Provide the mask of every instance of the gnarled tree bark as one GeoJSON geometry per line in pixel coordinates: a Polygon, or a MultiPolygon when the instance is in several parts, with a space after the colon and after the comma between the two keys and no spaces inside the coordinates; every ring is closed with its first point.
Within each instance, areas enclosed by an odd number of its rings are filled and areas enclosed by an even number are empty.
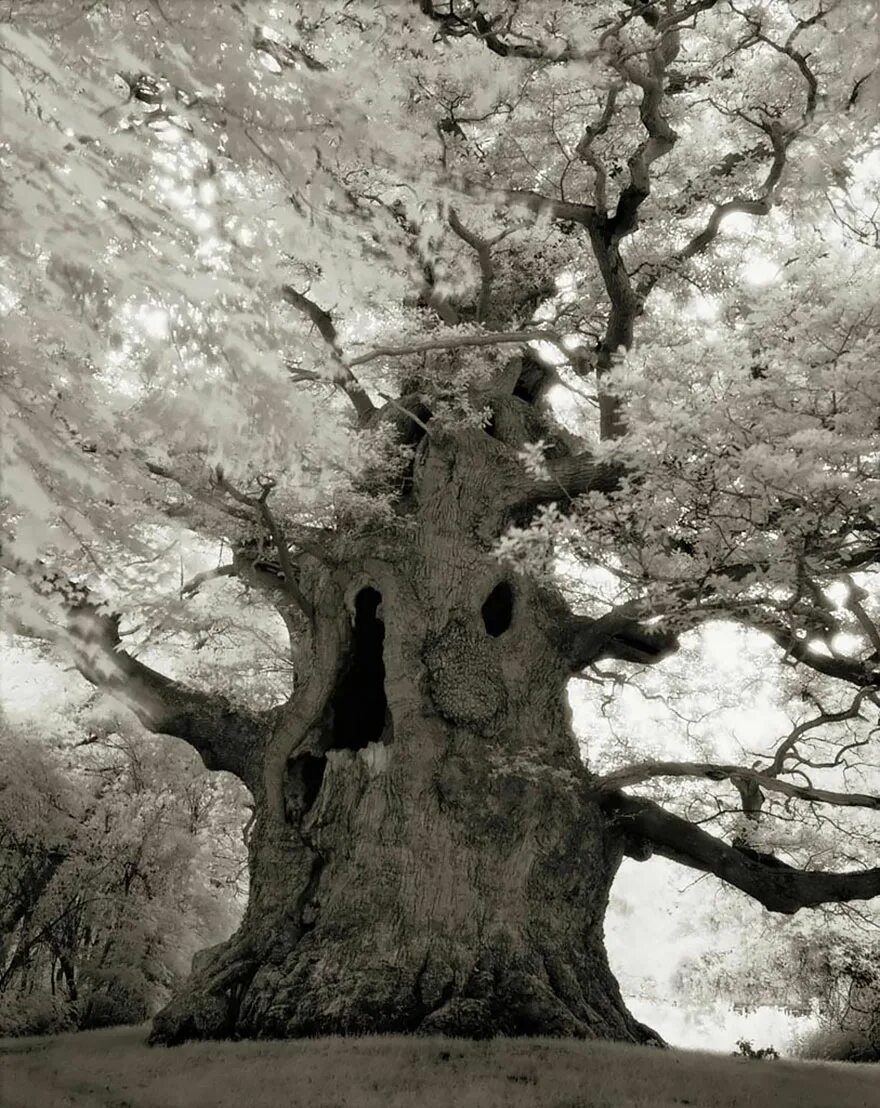
{"type": "Polygon", "coordinates": [[[250,775],[257,815],[250,837],[252,894],[244,922],[232,941],[198,958],[188,987],[155,1019],[152,1041],[171,1043],[193,1036],[318,1034],[392,1031],[487,1036],[495,1034],[554,1034],[648,1042],[658,1038],[627,1012],[603,950],[602,927],[610,886],[623,853],[624,836],[606,816],[585,775],[570,726],[565,691],[571,670],[545,590],[503,571],[482,535],[504,516],[511,451],[483,431],[437,432],[422,440],[414,469],[411,517],[375,541],[349,544],[349,557],[300,578],[314,613],[311,675],[287,705],[277,710],[258,775],[250,775]]]}

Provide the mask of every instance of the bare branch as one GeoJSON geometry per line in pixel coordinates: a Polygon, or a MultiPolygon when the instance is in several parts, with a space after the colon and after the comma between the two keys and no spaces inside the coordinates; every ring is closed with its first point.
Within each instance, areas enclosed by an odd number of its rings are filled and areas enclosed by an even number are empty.
{"type": "Polygon", "coordinates": [[[761,42],[772,50],[789,58],[798,68],[807,86],[806,100],[800,127],[804,127],[814,115],[818,97],[818,82],[808,64],[807,57],[794,48],[794,41],[803,30],[829,13],[821,8],[813,17],[805,20],[799,20],[784,44],[779,44],[765,35],[761,29],[762,23],[760,17],[756,17],[752,11],[744,12],[731,5],[731,9],[747,21],[750,27],[750,34],[742,46],[748,46],[755,42],[761,42]]]}
{"type": "Polygon", "coordinates": [[[148,472],[157,477],[174,482],[185,492],[190,496],[235,518],[248,521],[252,519],[251,513],[228,503],[222,496],[218,496],[214,490],[200,487],[196,485],[184,475],[178,473],[166,466],[151,462],[146,462],[145,466],[148,472]]]}
{"type": "Polygon", "coordinates": [[[311,619],[313,615],[312,606],[298,586],[287,540],[282,529],[269,508],[267,501],[270,493],[275,486],[274,479],[267,477],[262,479],[262,490],[260,496],[254,497],[243,493],[230,484],[226,478],[221,466],[216,466],[215,473],[218,487],[239,502],[249,506],[255,510],[269,533],[275,546],[283,576],[283,587],[307,618],[311,619]]]}
{"type": "Polygon", "coordinates": [[[774,858],[728,844],[648,800],[611,792],[599,794],[601,804],[626,834],[645,841],[653,846],[655,852],[678,863],[716,876],[757,900],[771,911],[792,914],[802,908],[861,899],[870,899],[880,894],[880,867],[845,873],[800,870],[774,858]]]}
{"type": "Polygon", "coordinates": [[[507,29],[498,30],[499,20],[480,12],[475,4],[468,15],[457,15],[452,4],[444,11],[439,10],[432,0],[415,0],[421,12],[438,25],[437,38],[472,38],[482,43],[493,53],[501,57],[523,58],[555,64],[579,60],[588,60],[603,56],[604,51],[600,49],[585,51],[577,49],[567,42],[563,45],[560,39],[550,44],[511,33],[512,16],[508,21],[507,29]]]}
{"type": "Polygon", "coordinates": [[[236,567],[230,563],[196,574],[181,586],[180,593],[183,598],[194,595],[204,583],[217,578],[236,576],[237,572],[236,567]]]}
{"type": "Polygon", "coordinates": [[[522,343],[537,341],[560,342],[564,336],[555,331],[543,329],[535,329],[512,332],[496,332],[442,337],[400,346],[381,346],[349,360],[347,364],[351,367],[357,366],[382,357],[400,357],[412,354],[438,350],[522,343]]]}
{"type": "Polygon", "coordinates": [[[657,282],[663,270],[675,270],[684,262],[702,253],[717,237],[726,216],[737,213],[758,216],[768,215],[772,207],[772,193],[782,174],[786,160],[787,147],[778,128],[774,125],[766,128],[773,144],[774,157],[758,196],[753,198],[739,197],[715,205],[706,224],[685,246],[649,272],[638,284],[638,296],[643,301],[657,282]]]}
{"type": "Polygon", "coordinates": [[[642,783],[655,778],[701,777],[714,781],[729,780],[733,783],[748,782],[767,790],[777,792],[793,798],[841,806],[859,807],[880,810],[880,796],[854,793],[844,793],[794,784],[780,780],[775,775],[744,767],[724,764],[656,761],[636,763],[613,771],[599,778],[595,785],[602,790],[614,790],[642,783]]]}
{"type": "Polygon", "coordinates": [[[366,422],[375,411],[375,407],[363,387],[342,359],[342,353],[338,343],[336,329],[331,316],[313,301],[288,284],[281,288],[283,298],[312,322],[331,351],[335,372],[328,380],[342,389],[352,402],[361,423],[366,422]]]}
{"type": "Polygon", "coordinates": [[[786,758],[793,752],[797,758],[796,750],[797,744],[804,735],[825,725],[859,718],[863,700],[868,699],[877,704],[877,693],[868,687],[863,687],[858,690],[848,708],[837,712],[829,712],[821,711],[819,716],[806,720],[794,727],[775,752],[772,762],[765,772],[774,776],[784,771],[786,758]]]}

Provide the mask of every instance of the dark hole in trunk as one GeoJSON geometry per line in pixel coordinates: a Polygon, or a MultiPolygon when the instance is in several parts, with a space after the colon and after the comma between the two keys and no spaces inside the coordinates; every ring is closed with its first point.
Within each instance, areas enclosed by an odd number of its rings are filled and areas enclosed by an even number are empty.
{"type": "Polygon", "coordinates": [[[546,384],[550,370],[548,366],[531,357],[524,357],[522,368],[513,390],[512,395],[530,404],[535,404],[546,384]]]}
{"type": "Polygon", "coordinates": [[[320,791],[327,763],[324,755],[305,753],[289,761],[285,787],[285,798],[288,815],[309,812],[320,791]]]}
{"type": "Polygon", "coordinates": [[[333,723],[331,748],[357,750],[364,748],[371,742],[381,741],[386,727],[388,712],[384,686],[385,670],[383,659],[384,624],[378,613],[382,594],[368,586],[359,592],[355,600],[355,618],[350,659],[333,698],[333,723]]]}
{"type": "Polygon", "coordinates": [[[485,628],[488,634],[493,637],[498,637],[508,629],[511,623],[513,610],[513,590],[508,582],[500,582],[491,592],[482,606],[481,612],[485,628]]]}

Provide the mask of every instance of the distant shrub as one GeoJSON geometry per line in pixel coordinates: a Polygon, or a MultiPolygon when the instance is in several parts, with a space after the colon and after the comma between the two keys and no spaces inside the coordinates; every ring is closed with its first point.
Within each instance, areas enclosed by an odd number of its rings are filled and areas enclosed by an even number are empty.
{"type": "Polygon", "coordinates": [[[736,1044],[738,1049],[732,1055],[736,1057],[743,1057],[760,1060],[769,1059],[778,1059],[779,1055],[772,1045],[767,1047],[757,1049],[753,1047],[751,1041],[744,1039],[739,1039],[736,1044]]]}
{"type": "Polygon", "coordinates": [[[137,990],[129,990],[118,986],[109,989],[89,994],[81,1004],[78,1025],[79,1030],[87,1030],[142,1023],[152,1015],[154,1006],[150,1004],[148,996],[137,990]]]}
{"type": "Polygon", "coordinates": [[[30,993],[8,993],[0,996],[0,1036],[25,1036],[55,1034],[77,1027],[78,1017],[76,1006],[59,996],[40,992],[30,993]]]}
{"type": "Polygon", "coordinates": [[[799,1039],[795,1052],[798,1057],[811,1060],[859,1062],[880,1062],[880,1038],[853,1028],[843,1029],[831,1026],[824,1026],[799,1039]]]}

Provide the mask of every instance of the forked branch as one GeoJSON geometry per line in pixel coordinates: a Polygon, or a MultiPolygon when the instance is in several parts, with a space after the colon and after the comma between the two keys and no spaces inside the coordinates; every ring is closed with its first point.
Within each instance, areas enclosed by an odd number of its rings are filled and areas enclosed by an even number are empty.
{"type": "MultiPolygon", "coordinates": [[[[361,384],[352,372],[350,367],[343,362],[342,355],[338,342],[336,329],[330,314],[309,298],[289,285],[284,285],[281,290],[284,299],[311,321],[330,350],[334,368],[333,374],[326,379],[340,388],[350,399],[356,411],[360,423],[365,423],[375,411],[375,407],[361,384]]],[[[314,375],[313,379],[318,379],[318,375],[314,375]]]]}
{"type": "Polygon", "coordinates": [[[275,485],[273,478],[266,477],[261,480],[261,492],[259,496],[252,496],[237,489],[226,478],[222,467],[218,465],[215,469],[215,477],[218,487],[237,501],[254,509],[270,536],[275,547],[283,577],[283,588],[306,617],[311,619],[313,615],[312,606],[299,587],[294,569],[286,536],[267,503],[268,497],[275,485]]]}

